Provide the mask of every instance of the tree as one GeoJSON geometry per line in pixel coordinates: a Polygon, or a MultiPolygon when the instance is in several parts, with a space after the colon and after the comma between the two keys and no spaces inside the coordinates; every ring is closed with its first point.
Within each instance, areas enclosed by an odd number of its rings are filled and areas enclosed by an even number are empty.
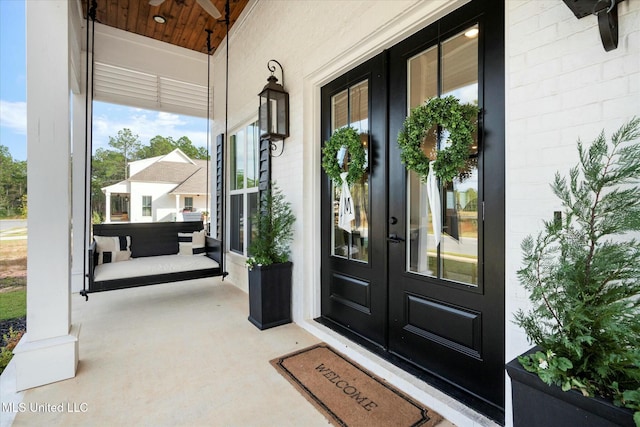
{"type": "Polygon", "coordinates": [[[125,171],[122,167],[124,160],[124,154],[115,151],[101,148],[97,150],[93,156],[91,178],[91,189],[92,211],[97,212],[104,212],[105,208],[105,196],[101,189],[104,187],[111,185],[126,179],[125,171]]]}
{"type": "Polygon", "coordinates": [[[20,214],[23,202],[23,197],[27,192],[27,165],[26,161],[22,161],[14,160],[6,146],[0,144],[0,216],[10,216],[20,214]]]}
{"type": "Polygon", "coordinates": [[[138,135],[132,134],[131,130],[127,128],[124,128],[118,132],[117,137],[109,137],[109,146],[121,153],[123,157],[123,163],[124,177],[127,178],[127,172],[128,162],[139,158],[138,155],[142,147],[138,135]]]}
{"type": "Polygon", "coordinates": [[[205,147],[195,147],[189,138],[184,136],[180,138],[175,143],[176,148],[180,148],[186,155],[193,159],[209,160],[209,156],[205,147]]]}
{"type": "Polygon", "coordinates": [[[166,138],[158,135],[151,139],[148,146],[142,146],[138,153],[138,157],[142,159],[154,157],[164,155],[174,150],[175,146],[173,141],[171,137],[166,138]]]}
{"type": "Polygon", "coordinates": [[[148,146],[142,146],[138,152],[138,158],[147,158],[159,156],[167,154],[177,148],[178,148],[189,157],[193,159],[200,159],[205,160],[209,158],[207,151],[205,147],[196,147],[188,137],[184,136],[180,137],[176,142],[172,137],[165,137],[158,135],[151,139],[148,146]]]}

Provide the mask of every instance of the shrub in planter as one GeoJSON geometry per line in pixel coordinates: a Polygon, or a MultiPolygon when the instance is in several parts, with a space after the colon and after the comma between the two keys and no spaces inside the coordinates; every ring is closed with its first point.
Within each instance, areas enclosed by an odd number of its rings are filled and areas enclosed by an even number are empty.
{"type": "Polygon", "coordinates": [[[253,218],[253,223],[256,227],[256,234],[252,239],[249,249],[250,256],[247,260],[247,265],[251,270],[254,266],[288,262],[290,254],[289,246],[293,237],[293,225],[295,221],[290,205],[285,199],[280,189],[273,184],[265,194],[264,200],[260,202],[259,212],[253,218]]]}
{"type": "Polygon", "coordinates": [[[519,362],[527,371],[535,373],[547,384],[557,386],[565,391],[577,389],[585,396],[596,396],[612,401],[615,405],[633,409],[635,425],[640,426],[640,242],[637,238],[640,225],[640,119],[634,118],[612,135],[611,142],[607,143],[604,131],[588,148],[578,141],[579,165],[571,169],[567,178],[557,174],[551,188],[563,204],[563,218],[545,222],[543,231],[534,238],[530,236],[523,241],[524,267],[517,272],[521,283],[530,293],[532,307],[528,312],[518,311],[514,320],[538,347],[537,351],[518,357],[519,362]]]}
{"type": "Polygon", "coordinates": [[[291,322],[291,284],[292,264],[289,260],[290,250],[289,246],[293,236],[293,225],[295,221],[290,205],[285,199],[281,191],[273,185],[265,194],[264,198],[261,202],[258,214],[253,217],[253,222],[256,226],[257,231],[251,242],[249,249],[250,256],[246,262],[249,269],[249,304],[250,312],[248,320],[261,330],[291,322]]]}

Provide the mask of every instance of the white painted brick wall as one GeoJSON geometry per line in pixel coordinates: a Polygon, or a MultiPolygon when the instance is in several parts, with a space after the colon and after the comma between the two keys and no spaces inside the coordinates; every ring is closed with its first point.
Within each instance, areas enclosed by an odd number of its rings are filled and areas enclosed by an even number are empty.
{"type": "MultiPolygon", "coordinates": [[[[507,115],[506,140],[506,348],[508,360],[530,347],[525,336],[512,322],[514,312],[519,308],[528,308],[528,294],[518,285],[516,273],[521,264],[520,242],[526,235],[538,233],[542,226],[542,219],[551,219],[554,210],[561,210],[560,204],[548,186],[557,170],[564,174],[577,162],[576,142],[579,137],[584,143],[595,139],[603,128],[608,136],[631,117],[640,115],[640,3],[631,1],[622,2],[618,7],[619,19],[619,44],[617,49],[606,53],[600,40],[596,17],[591,16],[578,20],[563,2],[542,0],[523,1],[507,0],[506,5],[506,111],[507,115]]],[[[507,414],[510,413],[510,399],[507,399],[507,414]]]]}
{"type": "MultiPolygon", "coordinates": [[[[542,0],[530,1],[511,0],[506,2],[507,72],[507,183],[506,187],[507,209],[507,305],[519,304],[519,292],[515,273],[520,264],[519,244],[523,235],[535,232],[540,228],[542,219],[549,219],[561,206],[551,192],[548,184],[556,171],[566,172],[577,160],[575,140],[592,141],[603,128],[608,135],[629,118],[640,113],[640,4],[632,2],[623,2],[618,6],[620,35],[619,48],[610,52],[605,52],[600,41],[596,18],[592,16],[578,20],[563,2],[542,0]]],[[[527,343],[509,342],[508,353],[512,355],[524,349],[527,343]]],[[[508,320],[507,329],[513,332],[515,328],[508,320]]]]}

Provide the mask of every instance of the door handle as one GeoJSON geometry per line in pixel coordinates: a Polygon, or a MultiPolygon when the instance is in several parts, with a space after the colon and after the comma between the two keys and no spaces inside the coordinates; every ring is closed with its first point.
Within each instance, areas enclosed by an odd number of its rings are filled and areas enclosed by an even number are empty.
{"type": "Polygon", "coordinates": [[[406,240],[402,238],[397,236],[397,234],[393,233],[391,233],[387,238],[388,241],[392,243],[398,243],[403,242],[406,240]]]}

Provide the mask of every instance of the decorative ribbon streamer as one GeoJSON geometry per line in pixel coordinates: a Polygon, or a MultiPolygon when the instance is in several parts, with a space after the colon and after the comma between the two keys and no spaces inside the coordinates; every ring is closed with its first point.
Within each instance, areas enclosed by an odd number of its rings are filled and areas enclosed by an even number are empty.
{"type": "Polygon", "coordinates": [[[437,248],[441,239],[441,230],[442,228],[440,195],[436,177],[433,168],[435,161],[429,161],[429,172],[427,178],[426,187],[430,210],[431,210],[433,231],[435,242],[435,247],[437,248]]]}
{"type": "Polygon", "coordinates": [[[351,223],[355,218],[354,207],[352,198],[346,178],[347,178],[348,172],[342,172],[340,176],[342,183],[341,191],[341,195],[339,203],[339,217],[338,226],[346,231],[351,232],[351,223]]]}

